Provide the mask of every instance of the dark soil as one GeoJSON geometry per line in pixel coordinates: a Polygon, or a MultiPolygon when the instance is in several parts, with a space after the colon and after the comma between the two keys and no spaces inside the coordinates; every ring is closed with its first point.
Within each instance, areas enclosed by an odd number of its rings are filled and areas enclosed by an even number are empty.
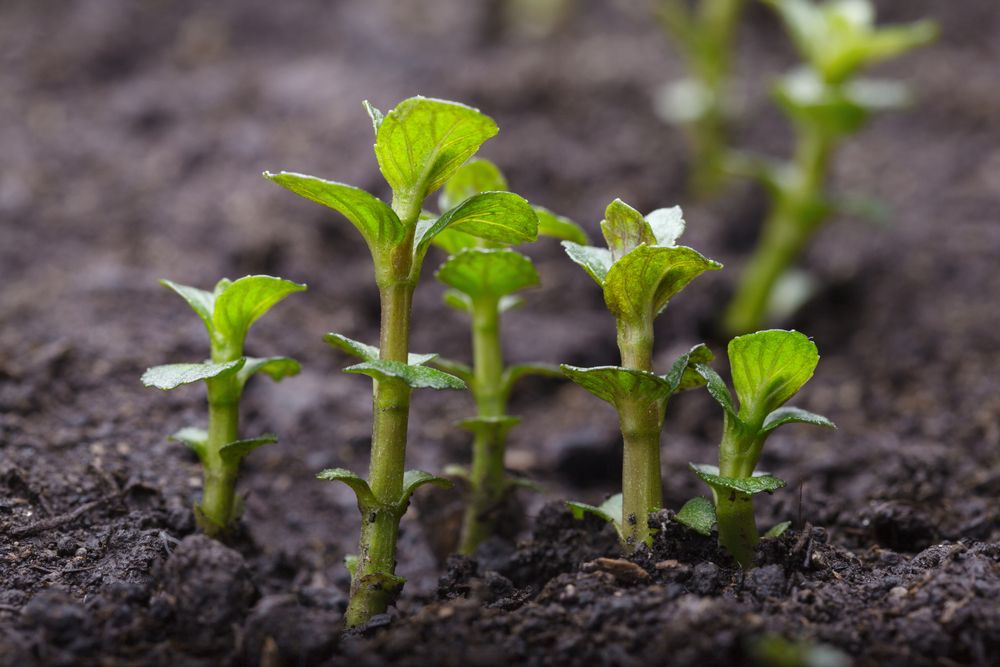
{"type": "MultiPolygon", "coordinates": [[[[348,578],[341,559],[355,548],[356,506],[348,489],[312,479],[322,467],[367,468],[370,404],[364,380],[337,372],[347,361],[320,341],[326,330],[374,341],[378,312],[366,253],[348,224],[260,180],[262,169],[296,169],[382,191],[361,99],[385,108],[415,93],[468,101],[494,116],[503,130],[483,151],[505,169],[515,190],[596,230],[604,206],[617,195],[644,210],[681,202],[689,222],[686,242],[729,266],[692,284],[658,323],[658,365],[702,339],[722,350],[711,332],[764,209],[761,194],[741,185],[708,206],[687,201],[684,142],[651,111],[656,88],[681,70],[642,3],[578,1],[579,11],[548,39],[498,32],[486,2],[170,2],[9,0],[0,5],[0,558],[0,665],[641,664],[714,665],[773,664],[754,650],[764,635],[834,647],[860,665],[995,665],[1000,649],[1000,209],[1000,6],[988,0],[879,2],[886,21],[937,17],[943,32],[938,44],[879,70],[911,81],[921,100],[912,110],[882,117],[838,154],[834,190],[876,196],[893,210],[889,226],[843,218],[824,231],[804,260],[826,289],[789,323],[815,338],[824,358],[798,403],[838,422],[836,433],[789,428],[770,439],[764,463],[791,487],[759,503],[762,526],[791,519],[794,528],[761,546],[758,568],[743,574],[708,540],[660,516],[653,552],[623,561],[608,528],[571,519],[553,499],[599,500],[620,485],[615,414],[578,388],[551,381],[527,381],[511,407],[525,422],[512,432],[509,466],[543,484],[546,494],[521,497],[530,517],[518,542],[487,542],[473,560],[447,556],[456,497],[423,495],[404,519],[399,572],[409,580],[399,606],[356,635],[339,634],[348,578]],[[254,327],[249,353],[295,355],[306,370],[280,385],[253,382],[244,401],[245,432],[278,431],[283,441],[248,458],[244,471],[245,533],[229,548],[195,535],[190,509],[201,482],[194,456],[164,436],[205,418],[199,389],[162,393],[142,389],[137,379],[147,365],[199,359],[206,353],[200,323],[155,282],[161,276],[202,286],[251,272],[279,274],[311,285],[254,327]]],[[[602,365],[616,361],[613,326],[594,288],[552,243],[531,248],[545,283],[506,322],[508,358],[602,365]]],[[[755,5],[747,16],[740,62],[748,95],[739,144],[781,155],[789,148],[785,124],[771,108],[761,84],[793,61],[770,13],[755,5]]],[[[663,453],[667,508],[704,491],[685,464],[712,460],[721,425],[717,407],[703,391],[676,398],[668,413],[663,453]]],[[[411,427],[410,466],[433,470],[468,457],[467,439],[450,425],[472,409],[466,395],[417,395],[411,427]]],[[[442,305],[430,268],[416,301],[413,348],[467,357],[466,324],[442,305]]]]}

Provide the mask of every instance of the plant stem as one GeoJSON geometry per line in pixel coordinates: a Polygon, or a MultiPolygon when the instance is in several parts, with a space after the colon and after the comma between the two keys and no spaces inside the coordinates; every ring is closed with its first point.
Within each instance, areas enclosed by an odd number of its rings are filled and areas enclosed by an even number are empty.
{"type": "MultiPolygon", "coordinates": [[[[720,543],[745,570],[753,566],[755,548],[760,540],[755,520],[752,495],[725,488],[713,488],[720,543]]],[[[720,448],[720,459],[719,470],[721,476],[739,479],[746,479],[752,476],[760,454],[759,442],[754,439],[749,439],[739,432],[739,426],[726,414],[723,439],[720,448]]],[[[752,429],[755,433],[760,429],[752,429]]]]}
{"type": "MultiPolygon", "coordinates": [[[[660,474],[660,435],[665,405],[660,400],[652,403],[627,398],[617,405],[624,445],[622,490],[623,496],[622,529],[626,551],[632,552],[642,543],[648,543],[651,537],[648,525],[648,513],[660,510],[662,503],[662,484],[660,474]]],[[[652,317],[637,323],[618,322],[618,342],[623,368],[647,371],[651,371],[653,338],[652,317]]]]}
{"type": "Polygon", "coordinates": [[[234,377],[214,378],[209,381],[209,421],[208,438],[203,465],[203,490],[201,502],[195,515],[203,532],[214,538],[228,529],[238,516],[235,488],[239,465],[228,464],[222,459],[220,451],[223,446],[238,439],[239,401],[231,399],[235,389],[238,394],[238,387],[233,386],[236,382],[234,377]]]}
{"type": "MultiPolygon", "coordinates": [[[[481,423],[475,430],[470,476],[470,499],[465,509],[459,553],[471,555],[482,541],[493,535],[507,490],[504,462],[506,429],[501,423],[491,428],[481,423]]],[[[472,323],[472,340],[474,359],[474,376],[473,389],[479,418],[498,418],[506,415],[506,401],[502,385],[503,363],[499,327],[500,316],[498,300],[492,296],[473,300],[472,323]]]]}

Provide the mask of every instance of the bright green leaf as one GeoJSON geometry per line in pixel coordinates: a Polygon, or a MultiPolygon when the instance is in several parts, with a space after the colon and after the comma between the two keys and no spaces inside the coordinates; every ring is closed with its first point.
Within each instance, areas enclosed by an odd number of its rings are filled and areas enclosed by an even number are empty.
{"type": "Polygon", "coordinates": [[[651,402],[663,400],[670,396],[673,388],[665,379],[653,373],[644,371],[610,366],[582,368],[562,364],[560,368],[567,377],[594,395],[617,407],[620,401],[627,398],[651,402]]]}
{"type": "Polygon", "coordinates": [[[691,463],[689,465],[696,475],[714,489],[718,490],[722,489],[731,490],[751,495],[763,492],[770,493],[787,485],[784,481],[772,475],[762,472],[754,472],[751,478],[735,478],[720,476],[718,466],[691,463]]]}
{"type": "Polygon", "coordinates": [[[715,508],[711,500],[704,497],[699,496],[688,500],[676,514],[674,520],[690,528],[703,536],[710,536],[716,520],[715,508]]]}
{"type": "Polygon", "coordinates": [[[236,373],[245,363],[244,357],[233,361],[222,363],[187,363],[163,365],[150,368],[142,375],[141,382],[148,387],[153,387],[164,390],[170,390],[182,385],[210,379],[224,375],[236,373]]]}
{"type": "Polygon", "coordinates": [[[262,358],[246,357],[246,363],[238,373],[239,382],[243,386],[254,374],[263,373],[269,376],[274,381],[279,382],[285,378],[300,374],[301,366],[298,361],[288,357],[276,357],[262,358]]]}
{"type": "Polygon", "coordinates": [[[763,535],[764,538],[776,538],[781,536],[791,525],[791,521],[783,521],[773,526],[767,531],[763,535]]]}
{"type": "Polygon", "coordinates": [[[724,381],[715,370],[705,364],[696,364],[695,369],[706,381],[706,386],[710,394],[724,409],[728,413],[733,417],[737,417],[737,411],[730,392],[724,381]]]}
{"type": "Polygon", "coordinates": [[[306,286],[279,278],[265,275],[254,275],[241,278],[231,283],[216,299],[213,317],[214,331],[229,341],[242,341],[251,325],[272,307],[292,293],[307,290],[306,286]]]}
{"type": "Polygon", "coordinates": [[[796,331],[768,330],[737,337],[729,343],[728,352],[735,391],[740,403],[740,416],[754,423],[785,403],[811,378],[819,360],[819,355],[815,344],[805,335],[796,331]]]}
{"type": "Polygon", "coordinates": [[[643,244],[650,245],[657,245],[657,240],[649,224],[641,213],[619,199],[615,199],[606,209],[605,218],[600,225],[604,238],[612,256],[612,263],[617,262],[624,256],[643,244]]]}
{"type": "Polygon", "coordinates": [[[491,161],[480,158],[473,158],[461,166],[445,184],[439,196],[438,203],[440,211],[446,211],[455,207],[463,201],[476,194],[491,191],[507,191],[509,187],[506,179],[498,167],[491,161]]]}
{"type": "Polygon", "coordinates": [[[707,380],[697,371],[696,366],[706,364],[714,359],[714,354],[703,344],[698,344],[682,355],[673,363],[669,372],[663,377],[672,388],[672,393],[684,391],[705,385],[707,380]]]}
{"type": "Polygon", "coordinates": [[[243,458],[256,449],[264,445],[277,443],[278,437],[270,433],[262,436],[254,438],[237,440],[226,444],[221,447],[219,451],[221,457],[224,462],[230,465],[238,464],[243,458]]]}
{"type": "Polygon", "coordinates": [[[443,300],[445,304],[456,310],[471,313],[472,307],[472,300],[468,295],[454,289],[447,289],[443,295],[443,300]]]}
{"type": "Polygon", "coordinates": [[[204,464],[207,451],[208,433],[202,429],[191,427],[186,427],[171,435],[168,439],[175,442],[179,442],[185,445],[194,452],[204,464]]]}
{"type": "MultiPolygon", "coordinates": [[[[472,248],[480,248],[503,247],[503,244],[491,243],[472,235],[453,228],[446,228],[435,235],[431,241],[432,244],[440,248],[449,255],[453,255],[465,249],[472,248]]],[[[418,233],[422,234],[425,230],[423,226],[418,229],[418,233]]]]}
{"type": "Polygon", "coordinates": [[[721,269],[722,265],[685,246],[664,247],[643,245],[630,252],[612,265],[604,279],[604,294],[607,307],[616,319],[627,321],[640,321],[660,313],[671,299],[696,277],[705,271],[721,269]]]}
{"type": "Polygon", "coordinates": [[[583,245],[570,241],[563,241],[562,244],[567,254],[572,260],[583,268],[598,285],[603,287],[607,275],[612,265],[612,255],[610,250],[593,246],[583,245]]]}
{"type": "Polygon", "coordinates": [[[387,381],[398,380],[412,388],[453,389],[463,389],[467,387],[461,379],[442,371],[424,366],[409,365],[397,361],[373,360],[347,367],[343,372],[368,375],[377,381],[387,381]]]}
{"type": "Polygon", "coordinates": [[[444,229],[449,228],[496,243],[511,244],[532,241],[537,238],[537,218],[530,204],[518,195],[507,192],[485,192],[473,196],[441,215],[438,219],[418,228],[415,251],[416,257],[421,257],[432,239],[444,229]]]}
{"type": "Polygon", "coordinates": [[[378,130],[384,118],[384,114],[380,110],[369,103],[368,100],[364,100],[362,104],[365,110],[372,122],[374,131],[377,137],[378,130]]]}
{"type": "Polygon", "coordinates": [[[179,284],[169,280],[160,280],[160,284],[181,296],[199,316],[203,321],[210,335],[212,331],[212,316],[215,298],[214,293],[196,288],[179,284]]]}
{"type": "Polygon", "coordinates": [[[403,487],[403,493],[398,504],[400,511],[404,510],[409,501],[410,497],[416,489],[423,485],[430,484],[447,489],[453,487],[453,482],[445,477],[440,477],[424,471],[416,470],[408,470],[404,472],[403,487]]]}
{"type": "Polygon", "coordinates": [[[367,511],[380,505],[372,492],[368,483],[363,478],[348,470],[341,468],[333,468],[331,469],[326,469],[317,474],[318,479],[329,481],[338,481],[347,485],[354,491],[358,501],[359,508],[363,511],[367,511]]]}
{"type": "Polygon", "coordinates": [[[781,425],[789,423],[800,423],[809,424],[836,429],[835,424],[826,417],[795,407],[781,407],[768,414],[765,419],[761,430],[766,433],[771,431],[781,425]]]}
{"type": "MultiPolygon", "coordinates": [[[[365,361],[375,361],[379,359],[380,351],[378,347],[368,345],[336,333],[326,333],[322,339],[330,345],[365,361]]],[[[409,353],[408,360],[409,365],[419,366],[437,358],[437,354],[432,353],[428,354],[409,353]]]]}
{"type": "Polygon", "coordinates": [[[561,369],[558,365],[534,362],[536,363],[529,363],[515,364],[506,368],[503,373],[501,379],[501,385],[502,389],[505,393],[509,393],[516,382],[522,378],[531,375],[550,378],[561,378],[565,377],[561,369]]]}
{"type": "Polygon", "coordinates": [[[538,274],[529,258],[515,251],[507,249],[466,249],[448,258],[435,273],[435,277],[443,283],[468,295],[474,300],[481,298],[498,298],[516,291],[537,285],[539,281],[538,274]]]}
{"type": "Polygon", "coordinates": [[[542,206],[533,206],[538,220],[538,235],[568,241],[583,245],[589,244],[589,239],[586,233],[579,225],[568,218],[554,213],[542,206]]]}
{"type": "Polygon", "coordinates": [[[472,368],[466,364],[455,360],[437,357],[432,362],[433,366],[445,372],[458,377],[468,384],[473,383],[474,374],[472,368]]]}
{"type": "Polygon", "coordinates": [[[622,523],[623,511],[623,497],[620,493],[609,496],[599,507],[574,501],[565,501],[575,519],[580,520],[588,513],[598,517],[613,525],[620,539],[623,539],[622,523]]]}

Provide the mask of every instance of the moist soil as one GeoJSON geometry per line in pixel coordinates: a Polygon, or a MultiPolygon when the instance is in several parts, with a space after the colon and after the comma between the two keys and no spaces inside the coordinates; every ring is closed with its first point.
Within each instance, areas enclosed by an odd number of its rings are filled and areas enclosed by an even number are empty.
{"type": "MultiPolygon", "coordinates": [[[[910,80],[920,100],[913,109],[880,117],[838,153],[831,188],[847,202],[873,197],[889,212],[877,221],[845,213],[821,233],[803,261],[823,288],[786,325],[814,336],[823,356],[816,376],[796,401],[837,421],[836,433],[789,427],[770,438],[763,465],[790,485],[758,503],[761,527],[791,520],[787,533],[761,543],[755,569],[742,572],[713,543],[673,522],[671,509],[654,516],[654,547],[624,559],[608,526],[572,519],[557,499],[597,502],[620,486],[620,444],[614,412],[578,388],[553,380],[526,380],[510,407],[524,422],[511,435],[509,466],[544,489],[519,498],[526,519],[467,559],[450,555],[461,499],[453,492],[420,492],[403,523],[398,571],[409,580],[397,606],[352,635],[340,631],[349,580],[341,560],[356,547],[357,509],[347,488],[313,479],[323,467],[367,468],[370,399],[365,380],[337,372],[349,361],[320,341],[328,330],[371,342],[377,338],[378,304],[364,247],[344,220],[261,181],[262,169],[306,171],[386,193],[374,162],[362,98],[384,109],[415,93],[470,102],[494,116],[503,130],[482,152],[504,168],[515,191],[581,222],[594,235],[604,206],[617,195],[643,210],[681,203],[689,220],[685,242],[728,265],[685,289],[657,324],[657,366],[699,341],[724,350],[713,326],[766,209],[762,193],[740,184],[708,204],[687,197],[684,141],[652,112],[657,89],[682,71],[642,3],[578,1],[576,13],[543,38],[503,25],[494,2],[171,2],[11,0],[0,7],[0,448],[0,665],[169,665],[816,664],[831,647],[859,665],[990,665],[1000,651],[1000,224],[999,6],[986,0],[949,4],[898,0],[876,3],[889,22],[933,16],[942,24],[939,42],[877,72],[910,80]],[[164,436],[206,418],[201,390],[145,391],[137,380],[145,366],[204,358],[204,331],[185,305],[155,284],[162,277],[202,286],[248,273],[272,273],[310,284],[254,327],[249,354],[289,354],[303,362],[303,374],[277,385],[257,379],[244,398],[244,433],[277,431],[282,441],[249,457],[243,469],[244,527],[227,546],[196,535],[190,509],[201,484],[196,459],[164,436]],[[769,635],[790,641],[786,663],[759,647],[769,635]]],[[[504,316],[508,359],[598,365],[617,361],[613,325],[595,288],[552,242],[529,248],[544,281],[523,309],[504,316]]],[[[783,33],[766,10],[752,6],[741,35],[740,72],[745,105],[735,141],[748,149],[787,155],[788,129],[767,100],[765,82],[794,62],[783,33]]],[[[664,436],[665,507],[674,509],[703,490],[685,464],[713,461],[721,425],[719,409],[704,392],[690,392],[670,405],[664,436]]],[[[467,394],[418,394],[413,404],[409,466],[433,471],[468,458],[468,440],[452,424],[472,411],[467,394]]],[[[441,305],[441,287],[432,280],[433,255],[415,303],[413,348],[468,359],[467,323],[441,305]]]]}

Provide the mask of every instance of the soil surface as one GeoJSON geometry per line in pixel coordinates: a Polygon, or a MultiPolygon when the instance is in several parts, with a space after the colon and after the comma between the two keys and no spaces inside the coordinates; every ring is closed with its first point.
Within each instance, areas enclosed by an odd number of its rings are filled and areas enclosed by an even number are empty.
{"type": "MultiPolygon", "coordinates": [[[[384,192],[361,99],[385,109],[413,93],[462,100],[494,115],[503,131],[482,152],[502,166],[515,190],[596,230],[604,206],[617,195],[643,210],[681,203],[689,222],[684,241],[728,266],[691,284],[657,323],[657,366],[701,340],[723,351],[713,326],[754,236],[766,202],[753,187],[738,185],[708,205],[687,198],[685,143],[652,110],[657,89],[683,71],[642,3],[577,0],[577,11],[545,38],[499,27],[495,2],[164,2],[9,0],[0,5],[0,522],[0,665],[228,665],[757,664],[990,665],[1000,656],[1000,180],[1000,6],[988,0],[878,2],[887,22],[935,16],[943,30],[938,43],[876,72],[909,80],[920,100],[913,109],[881,117],[839,151],[832,181],[836,194],[874,196],[891,211],[885,224],[842,216],[822,232],[803,262],[825,288],[786,325],[813,335],[824,357],[797,404],[833,418],[837,432],[788,427],[770,438],[762,464],[790,486],[757,504],[763,527],[789,519],[793,528],[759,548],[757,569],[742,573],[707,539],[674,524],[669,509],[651,519],[659,530],[653,550],[623,560],[609,529],[593,520],[573,521],[557,499],[596,501],[620,487],[620,444],[614,412],[577,387],[552,380],[526,380],[510,408],[525,420],[511,435],[509,466],[545,489],[520,498],[529,516],[517,540],[488,542],[473,559],[448,556],[458,497],[420,492],[402,527],[399,573],[409,579],[398,606],[357,634],[339,632],[348,581],[341,559],[355,548],[358,515],[350,490],[313,479],[326,466],[366,470],[371,406],[366,380],[337,372],[349,361],[320,340],[327,330],[374,342],[379,311],[365,248],[346,222],[259,179],[263,169],[304,171],[384,192]],[[239,486],[245,497],[245,532],[229,547],[196,535],[191,512],[201,479],[195,456],[165,436],[206,419],[201,390],[145,391],[137,379],[148,365],[202,359],[207,346],[201,324],[157,278],[204,286],[249,273],[271,273],[310,284],[254,327],[247,352],[296,356],[304,373],[278,385],[256,379],[242,402],[244,433],[279,432],[282,442],[248,457],[239,486]]],[[[594,365],[617,362],[613,325],[595,288],[552,242],[530,247],[545,284],[504,320],[508,359],[594,365]]],[[[765,83],[794,62],[782,31],[766,9],[753,5],[742,29],[739,79],[746,95],[736,142],[749,149],[787,155],[788,129],[767,98],[765,83]]],[[[715,459],[720,413],[706,392],[689,392],[670,405],[664,436],[665,507],[674,508],[704,490],[685,464],[715,459]]],[[[468,458],[468,438],[451,424],[472,412],[467,394],[416,394],[408,466],[433,470],[468,458]]],[[[467,323],[442,305],[433,255],[415,303],[413,349],[468,358],[467,323]]]]}

